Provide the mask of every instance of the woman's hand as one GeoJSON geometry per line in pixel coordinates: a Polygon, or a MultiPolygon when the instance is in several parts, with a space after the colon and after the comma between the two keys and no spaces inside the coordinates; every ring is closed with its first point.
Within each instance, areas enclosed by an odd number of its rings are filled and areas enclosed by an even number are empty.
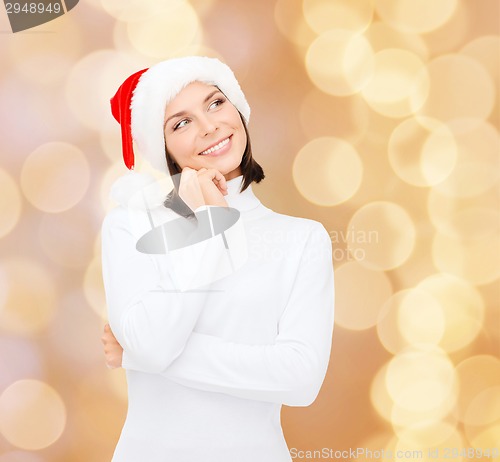
{"type": "Polygon", "coordinates": [[[227,194],[227,189],[225,177],[218,170],[202,168],[198,170],[192,169],[185,166],[182,170],[179,188],[179,195],[184,202],[194,211],[199,207],[203,205],[209,205],[229,207],[223,196],[227,194]]]}
{"type": "Polygon", "coordinates": [[[105,324],[104,329],[104,333],[101,338],[101,340],[104,346],[104,351],[106,363],[107,367],[111,369],[117,368],[121,367],[122,363],[123,349],[115,337],[110,328],[109,324],[105,324]]]}

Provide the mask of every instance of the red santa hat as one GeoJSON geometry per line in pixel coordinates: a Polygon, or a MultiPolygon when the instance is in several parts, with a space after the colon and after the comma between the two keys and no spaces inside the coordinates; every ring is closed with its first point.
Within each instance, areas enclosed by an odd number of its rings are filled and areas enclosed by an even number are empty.
{"type": "Polygon", "coordinates": [[[130,170],[134,168],[134,161],[133,140],[142,154],[154,168],[168,173],[165,153],[164,130],[163,132],[165,108],[185,86],[195,81],[217,86],[240,112],[248,124],[250,114],[250,108],[234,74],[228,66],[215,58],[194,56],[170,59],[135,73],[125,80],[111,100],[111,108],[113,116],[121,125],[123,157],[126,165],[130,170]]]}

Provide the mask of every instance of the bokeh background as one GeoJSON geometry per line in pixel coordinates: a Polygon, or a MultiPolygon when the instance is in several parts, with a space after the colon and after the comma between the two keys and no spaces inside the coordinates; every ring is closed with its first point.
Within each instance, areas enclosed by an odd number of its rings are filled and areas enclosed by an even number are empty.
{"type": "MultiPolygon", "coordinates": [[[[359,448],[376,452],[358,460],[387,460],[388,451],[403,451],[402,460],[429,460],[428,449],[440,459],[492,461],[486,450],[500,447],[499,187],[499,4],[498,0],[84,0],[65,16],[29,31],[12,34],[4,8],[0,7],[0,186],[0,462],[70,462],[110,461],[126,412],[126,385],[123,371],[106,369],[99,341],[106,311],[100,271],[100,225],[105,214],[114,204],[107,198],[111,183],[126,171],[121,159],[120,131],[109,110],[109,99],[127,75],[171,56],[198,54],[220,57],[234,70],[252,107],[250,130],[255,156],[264,168],[267,178],[253,189],[264,204],[277,212],[320,220],[331,235],[336,278],[336,324],[329,371],[318,399],[308,408],[283,408],[282,421],[288,445],[298,451],[359,448]]],[[[311,456],[307,460],[335,460],[311,456]]]]}

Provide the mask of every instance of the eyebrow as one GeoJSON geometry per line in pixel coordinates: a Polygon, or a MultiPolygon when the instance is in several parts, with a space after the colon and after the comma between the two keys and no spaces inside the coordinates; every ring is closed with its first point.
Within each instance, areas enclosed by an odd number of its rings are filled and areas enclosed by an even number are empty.
{"type": "MultiPolygon", "coordinates": [[[[175,114],[174,114],[167,119],[164,124],[164,129],[169,121],[172,119],[186,115],[186,111],[182,111],[175,114]]],[[[203,101],[203,105],[204,104],[210,100],[214,95],[220,92],[221,93],[222,93],[218,88],[207,95],[203,101]]]]}

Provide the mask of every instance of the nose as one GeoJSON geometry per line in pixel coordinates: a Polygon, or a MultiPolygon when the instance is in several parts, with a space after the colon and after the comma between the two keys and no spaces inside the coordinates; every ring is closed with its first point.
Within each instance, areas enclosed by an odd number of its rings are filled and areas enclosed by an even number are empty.
{"type": "Polygon", "coordinates": [[[205,115],[200,116],[199,120],[200,128],[200,135],[205,136],[215,132],[218,128],[216,121],[207,114],[203,114],[205,115]]]}

